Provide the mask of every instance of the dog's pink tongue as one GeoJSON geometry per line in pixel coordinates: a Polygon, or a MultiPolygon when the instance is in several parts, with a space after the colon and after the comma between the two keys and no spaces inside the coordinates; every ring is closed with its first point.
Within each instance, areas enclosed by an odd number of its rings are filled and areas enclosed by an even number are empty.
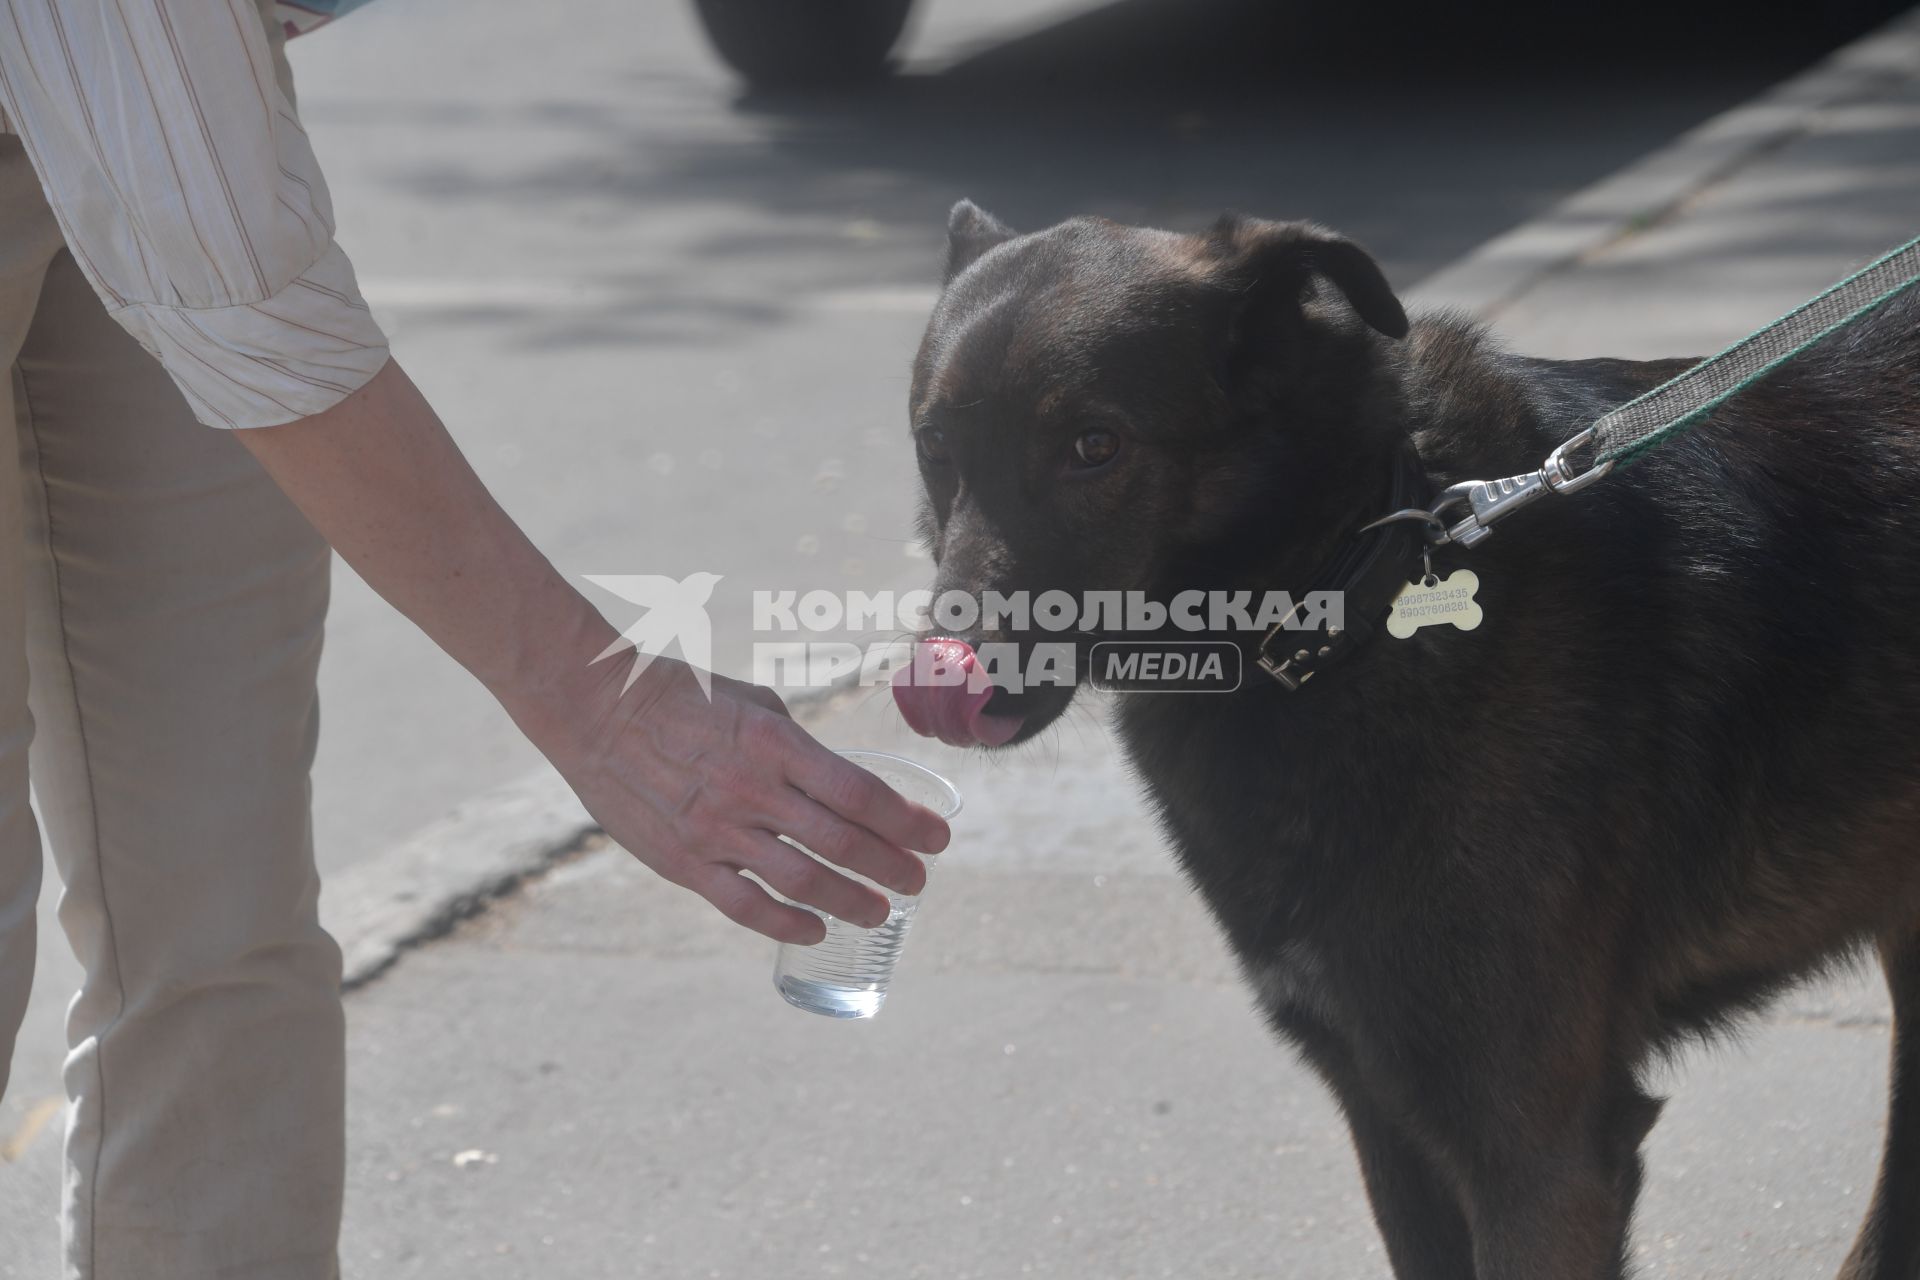
{"type": "Polygon", "coordinates": [[[910,729],[958,747],[1003,745],[1019,732],[1021,718],[987,714],[985,709],[995,690],[982,672],[975,672],[979,662],[971,646],[959,640],[943,639],[918,642],[911,663],[894,674],[893,689],[896,702],[910,729]]]}

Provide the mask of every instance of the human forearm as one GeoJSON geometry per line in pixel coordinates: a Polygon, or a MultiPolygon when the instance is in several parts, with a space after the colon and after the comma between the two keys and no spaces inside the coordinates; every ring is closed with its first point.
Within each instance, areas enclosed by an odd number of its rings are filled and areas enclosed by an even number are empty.
{"type": "Polygon", "coordinates": [[[587,663],[611,641],[615,632],[586,600],[559,575],[487,491],[419,391],[396,362],[389,362],[372,380],[332,409],[295,423],[240,432],[239,437],[318,530],[367,583],[494,692],[517,719],[538,705],[556,680],[585,674],[587,663]]]}

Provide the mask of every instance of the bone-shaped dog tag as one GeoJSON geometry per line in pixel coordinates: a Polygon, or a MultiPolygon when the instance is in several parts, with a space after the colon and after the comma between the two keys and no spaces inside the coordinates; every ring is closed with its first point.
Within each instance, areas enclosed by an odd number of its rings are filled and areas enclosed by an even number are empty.
{"type": "Polygon", "coordinates": [[[1398,639],[1410,638],[1420,627],[1448,623],[1463,631],[1476,629],[1483,619],[1483,611],[1474,599],[1479,583],[1473,571],[1460,569],[1429,586],[1422,582],[1409,582],[1394,600],[1386,625],[1388,633],[1398,639]]]}

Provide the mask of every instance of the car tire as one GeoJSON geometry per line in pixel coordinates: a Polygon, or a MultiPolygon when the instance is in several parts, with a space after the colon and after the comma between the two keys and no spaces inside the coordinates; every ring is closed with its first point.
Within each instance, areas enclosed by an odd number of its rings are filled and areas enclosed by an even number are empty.
{"type": "Polygon", "coordinates": [[[693,0],[695,8],[712,45],[724,61],[755,88],[780,89],[830,88],[872,81],[884,75],[889,66],[888,56],[905,26],[914,0],[693,0]]]}

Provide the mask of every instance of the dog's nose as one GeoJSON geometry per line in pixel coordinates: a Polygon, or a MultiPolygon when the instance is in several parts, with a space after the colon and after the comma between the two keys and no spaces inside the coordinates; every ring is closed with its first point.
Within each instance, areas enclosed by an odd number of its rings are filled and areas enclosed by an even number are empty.
{"type": "Polygon", "coordinates": [[[989,714],[986,709],[995,692],[971,645],[958,639],[923,640],[915,645],[912,662],[894,673],[893,688],[896,703],[911,729],[957,747],[1003,745],[1018,733],[1023,718],[989,714]]]}

